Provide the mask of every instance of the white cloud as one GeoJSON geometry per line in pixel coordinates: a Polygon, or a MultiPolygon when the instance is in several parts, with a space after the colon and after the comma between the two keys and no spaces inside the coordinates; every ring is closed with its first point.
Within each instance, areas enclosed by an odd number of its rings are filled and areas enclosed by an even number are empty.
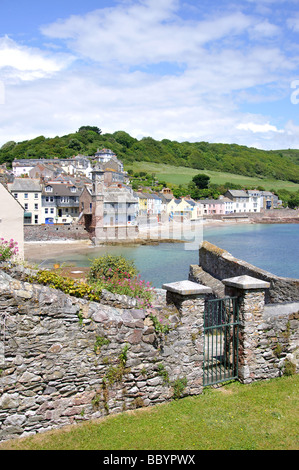
{"type": "Polygon", "coordinates": [[[251,122],[247,122],[249,123],[239,124],[237,127],[237,129],[249,131],[251,131],[254,133],[264,133],[273,132],[284,133],[284,130],[278,130],[276,126],[272,125],[269,123],[259,124],[251,122]]]}
{"type": "Polygon", "coordinates": [[[105,65],[117,63],[131,66],[150,63],[158,63],[162,61],[196,63],[201,47],[208,43],[228,36],[232,37],[243,32],[254,23],[254,19],[238,12],[204,20],[182,21],[174,14],[179,2],[168,0],[162,1],[149,0],[128,5],[119,5],[115,8],[106,8],[94,11],[82,16],[72,16],[68,19],[51,24],[42,28],[42,33],[52,39],[61,39],[66,41],[69,48],[80,56],[89,58],[105,65]]]}
{"type": "Polygon", "coordinates": [[[204,17],[185,20],[177,16],[180,2],[172,0],[142,0],[131,2],[122,2],[115,7],[99,9],[81,16],[77,15],[45,26],[41,30],[48,42],[39,49],[18,44],[7,37],[0,39],[0,71],[6,80],[5,103],[0,106],[0,144],[10,140],[24,140],[38,135],[53,136],[74,132],[82,125],[95,124],[105,132],[125,130],[137,138],[147,135],[160,139],[221,142],[233,142],[251,146],[288,148],[290,142],[299,147],[299,131],[289,123],[285,129],[278,129],[268,116],[246,114],[238,109],[238,104],[249,100],[262,102],[265,86],[268,92],[266,99],[275,100],[289,84],[288,75],[297,68],[297,57],[288,57],[282,47],[277,47],[276,36],[283,32],[268,20],[233,11],[223,14],[210,12],[204,17]],[[61,53],[63,47],[70,52],[61,53]]]}
{"type": "Polygon", "coordinates": [[[50,76],[60,71],[70,64],[72,58],[63,54],[52,54],[46,53],[38,49],[30,48],[26,46],[21,46],[7,36],[0,38],[0,68],[4,77],[15,78],[23,80],[34,80],[50,76]]]}

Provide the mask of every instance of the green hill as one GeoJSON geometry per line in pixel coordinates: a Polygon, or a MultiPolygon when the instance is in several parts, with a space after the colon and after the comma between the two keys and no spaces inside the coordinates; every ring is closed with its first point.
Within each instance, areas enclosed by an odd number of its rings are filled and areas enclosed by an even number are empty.
{"type": "Polygon", "coordinates": [[[60,137],[48,138],[40,136],[34,139],[21,142],[8,142],[0,148],[0,164],[5,162],[10,163],[15,159],[28,158],[66,158],[78,154],[93,155],[98,149],[105,148],[113,150],[124,164],[129,165],[135,162],[141,162],[162,163],[173,166],[190,168],[198,170],[209,170],[219,172],[231,173],[244,176],[289,181],[299,184],[299,150],[266,151],[235,144],[217,144],[205,142],[179,142],[166,139],[158,141],[150,137],[145,137],[140,140],[132,137],[124,131],[102,134],[101,130],[94,126],[83,126],[76,132],[60,137]]]}

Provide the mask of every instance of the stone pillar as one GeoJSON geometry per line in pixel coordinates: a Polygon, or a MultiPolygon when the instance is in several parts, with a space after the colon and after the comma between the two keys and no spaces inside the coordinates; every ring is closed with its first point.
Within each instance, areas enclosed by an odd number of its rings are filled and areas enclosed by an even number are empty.
{"type": "Polygon", "coordinates": [[[168,284],[164,284],[163,287],[167,291],[166,298],[168,304],[174,304],[178,311],[179,317],[177,325],[175,330],[169,334],[171,341],[171,354],[166,358],[168,366],[171,371],[173,381],[179,379],[186,379],[186,394],[195,395],[202,393],[203,373],[204,322],[204,317],[205,301],[206,297],[212,294],[213,289],[188,280],[168,284]]]}
{"type": "Polygon", "coordinates": [[[259,327],[263,321],[263,314],[265,302],[265,291],[270,287],[270,283],[245,275],[222,280],[225,286],[225,294],[229,296],[235,296],[239,297],[239,319],[240,323],[239,338],[239,362],[238,371],[240,383],[241,382],[246,384],[259,379],[255,371],[259,368],[258,361],[258,352],[257,350],[259,338],[259,327]]]}

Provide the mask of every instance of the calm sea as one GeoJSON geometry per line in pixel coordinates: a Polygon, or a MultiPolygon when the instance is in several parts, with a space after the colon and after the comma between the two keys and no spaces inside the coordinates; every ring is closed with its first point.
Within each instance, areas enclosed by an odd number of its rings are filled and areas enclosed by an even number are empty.
{"type": "MultiPolygon", "coordinates": [[[[192,238],[185,234],[182,239],[188,239],[190,243],[163,243],[156,245],[105,247],[88,248],[84,253],[68,253],[64,256],[59,257],[60,263],[67,262],[79,267],[89,266],[92,259],[107,253],[114,254],[121,254],[127,258],[134,260],[143,280],[150,281],[154,286],[159,288],[165,283],[183,280],[188,278],[190,264],[198,264],[198,247],[202,238],[228,251],[233,255],[267,271],[280,276],[299,278],[299,225],[293,224],[261,224],[251,225],[244,224],[237,225],[210,227],[203,228],[203,233],[200,233],[195,242],[191,242],[192,238]]],[[[43,267],[52,265],[57,259],[48,259],[43,263],[43,267]]]]}

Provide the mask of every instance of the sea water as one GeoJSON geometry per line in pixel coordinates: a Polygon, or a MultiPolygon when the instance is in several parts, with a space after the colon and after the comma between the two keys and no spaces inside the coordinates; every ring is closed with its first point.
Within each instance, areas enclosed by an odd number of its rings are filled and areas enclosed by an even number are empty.
{"type": "MultiPolygon", "coordinates": [[[[79,267],[89,266],[93,259],[108,253],[122,255],[134,261],[142,279],[151,282],[154,287],[160,288],[163,284],[188,279],[189,268],[190,264],[197,264],[199,260],[198,248],[202,240],[206,240],[219,247],[226,250],[236,257],[279,276],[299,278],[299,225],[293,224],[231,224],[233,225],[197,227],[191,231],[185,231],[180,238],[187,239],[187,243],[161,243],[157,245],[107,246],[88,248],[84,251],[62,254],[59,258],[60,263],[66,262],[79,267]]],[[[48,259],[43,261],[43,267],[53,265],[56,259],[48,259]]]]}

